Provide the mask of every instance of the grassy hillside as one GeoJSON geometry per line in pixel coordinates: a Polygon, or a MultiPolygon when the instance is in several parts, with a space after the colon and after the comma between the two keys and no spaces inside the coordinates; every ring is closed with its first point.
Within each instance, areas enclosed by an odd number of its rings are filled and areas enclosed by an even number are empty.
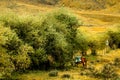
{"type": "Polygon", "coordinates": [[[35,3],[39,3],[51,5],[56,5],[70,7],[81,9],[88,10],[98,10],[105,9],[112,6],[117,5],[119,2],[119,0],[27,0],[25,1],[30,1],[35,3]]]}
{"type": "MultiPolygon", "coordinates": [[[[53,34],[57,31],[61,33],[55,35],[56,42],[56,46],[60,45],[60,46],[64,47],[61,49],[69,49],[64,51],[69,52],[71,49],[67,47],[64,48],[65,44],[65,40],[63,34],[66,34],[66,31],[64,27],[69,23],[67,22],[63,22],[66,20],[70,21],[74,23],[74,17],[65,16],[58,18],[57,15],[63,13],[61,12],[67,13],[71,16],[75,16],[79,23],[83,22],[82,23],[78,29],[78,33],[80,30],[80,32],[85,35],[81,38],[87,38],[88,41],[93,40],[99,41],[95,43],[103,43],[104,46],[105,44],[105,40],[107,36],[106,33],[109,30],[116,32],[117,30],[119,33],[118,29],[120,21],[120,7],[119,0],[0,0],[0,28],[0,38],[1,42],[0,43],[0,54],[6,53],[11,51],[5,51],[3,47],[1,44],[5,44],[5,39],[7,43],[8,36],[13,41],[8,44],[14,45],[18,43],[18,45],[22,42],[20,46],[18,51],[20,51],[18,56],[13,56],[13,60],[18,61],[17,65],[22,69],[26,66],[25,68],[30,64],[29,59],[26,59],[27,55],[28,54],[22,55],[20,55],[28,52],[26,51],[31,51],[32,53],[32,47],[28,46],[34,43],[34,47],[41,45],[44,41],[42,41],[43,36],[41,38],[41,35],[45,35],[47,35],[49,31],[52,35],[53,34]],[[21,61],[26,64],[22,66],[20,65],[21,61]],[[55,28],[51,29],[51,24],[55,28]],[[60,21],[61,20],[56,21],[56,19],[63,19],[60,21]],[[42,30],[44,27],[48,27],[46,29],[42,30]],[[29,43],[31,44],[27,45],[24,43],[29,43]],[[17,29],[19,34],[16,33],[17,29]],[[16,38],[17,35],[21,36],[16,38]],[[53,12],[55,13],[53,16],[52,13],[53,12]],[[24,35],[24,33],[27,32],[27,34],[24,35]],[[45,31],[47,32],[44,34],[44,30],[45,31]],[[54,16],[55,15],[56,18],[53,18],[54,16]],[[11,36],[15,35],[15,37],[13,37],[11,36]],[[54,12],[58,11],[57,13],[54,12]],[[16,60],[19,59],[20,57],[20,60],[16,60]],[[62,23],[62,25],[59,24],[62,23]],[[66,19],[63,18],[68,18],[66,19]],[[36,27],[41,27],[39,28],[36,27]],[[23,35],[25,36],[24,38],[23,35]],[[16,42],[15,44],[13,43],[16,42]]],[[[105,64],[111,63],[112,64],[108,70],[111,69],[109,70],[115,69],[115,72],[120,75],[120,68],[118,68],[120,63],[117,63],[118,62],[120,62],[119,60],[115,62],[115,58],[119,58],[120,54],[120,49],[117,49],[113,50],[108,47],[109,48],[105,48],[102,45],[102,49],[97,48],[97,56],[93,56],[89,54],[91,54],[91,52],[89,48],[87,52],[88,65],[88,69],[83,69],[82,64],[78,65],[78,67],[72,67],[70,70],[66,71],[58,70],[58,76],[56,77],[51,77],[48,75],[50,71],[28,71],[28,73],[19,74],[13,73],[13,77],[18,78],[21,80],[69,80],[66,78],[62,78],[63,75],[67,74],[71,76],[69,79],[72,80],[103,80],[103,77],[102,79],[98,78],[101,77],[100,71],[104,68],[105,64]],[[119,64],[115,66],[115,63],[119,64]]],[[[0,64],[4,62],[2,60],[6,61],[4,65],[7,63],[7,59],[10,55],[6,58],[6,54],[1,57],[0,55],[0,64]]],[[[35,55],[36,63],[38,63],[38,60],[41,61],[40,57],[43,57],[44,53],[39,55],[35,54],[35,55]]],[[[118,40],[118,46],[120,43],[120,38],[119,40],[120,35],[118,35],[116,40],[114,41],[118,40]]],[[[39,48],[37,52],[35,53],[45,52],[43,51],[39,51],[39,48]]],[[[52,62],[54,59],[49,56],[52,62]]],[[[13,47],[13,48],[18,49],[18,48],[12,46],[10,49],[13,47]]],[[[75,55],[80,55],[81,52],[80,52],[75,55]]],[[[62,60],[63,57],[59,58],[62,60]]],[[[117,80],[115,79],[109,79],[112,80],[117,80]]],[[[8,63],[10,63],[9,59],[8,63]]],[[[1,66],[0,69],[2,69],[1,66]]],[[[50,37],[52,40],[51,36],[50,37]]],[[[54,44],[49,44],[52,45],[54,44]]],[[[47,50],[50,51],[52,50],[47,50]]],[[[60,52],[55,52],[58,53],[60,52]]],[[[42,59],[43,60],[46,58],[42,59]]]]}
{"type": "Polygon", "coordinates": [[[108,8],[102,11],[105,13],[109,13],[116,14],[120,14],[120,3],[118,3],[118,4],[108,8]]]}

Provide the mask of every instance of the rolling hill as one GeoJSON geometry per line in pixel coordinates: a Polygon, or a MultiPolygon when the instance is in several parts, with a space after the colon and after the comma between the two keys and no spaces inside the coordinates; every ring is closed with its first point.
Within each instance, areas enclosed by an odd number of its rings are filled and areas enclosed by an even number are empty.
{"type": "Polygon", "coordinates": [[[117,5],[119,5],[119,0],[24,0],[28,2],[29,1],[34,3],[38,3],[52,5],[63,6],[75,8],[79,9],[90,10],[99,10],[104,9],[117,5]]]}
{"type": "MultiPolygon", "coordinates": [[[[2,12],[0,13],[13,12],[17,14],[23,15],[27,14],[26,15],[32,14],[34,15],[43,13],[50,12],[53,10],[54,11],[56,9],[63,7],[63,3],[67,8],[68,9],[72,12],[80,19],[84,22],[83,25],[83,26],[87,27],[91,26],[94,27],[98,27],[98,29],[101,27],[108,27],[120,22],[120,17],[119,0],[113,0],[115,1],[111,0],[1,0],[0,3],[0,9],[2,12]],[[87,7],[88,5],[88,4],[94,7],[93,8],[91,7],[88,9],[89,8],[84,8],[87,7]],[[77,5],[78,4],[84,4],[84,6],[81,7],[77,5]],[[55,2],[55,4],[48,4],[48,2],[55,2]],[[69,6],[72,5],[74,6],[69,6]],[[83,7],[84,7],[83,9],[82,7],[83,7]],[[114,5],[111,5],[112,4],[114,5]]],[[[103,28],[102,30],[104,31],[103,28]]]]}
{"type": "MultiPolygon", "coordinates": [[[[96,34],[104,33],[104,32],[110,28],[113,29],[116,27],[113,27],[120,23],[120,5],[119,0],[0,0],[0,15],[4,15],[6,13],[15,13],[21,16],[30,16],[32,15],[33,17],[37,15],[46,14],[47,12],[51,12],[59,9],[60,8],[64,8],[67,10],[68,10],[76,16],[77,16],[78,19],[83,21],[83,24],[79,29],[84,32],[93,37],[93,36],[97,36],[96,34]]],[[[101,69],[101,65],[102,66],[107,62],[103,62],[106,60],[109,62],[112,62],[116,57],[120,56],[120,49],[116,50],[113,50],[108,53],[110,54],[104,54],[105,50],[103,50],[99,51],[100,55],[98,55],[98,59],[103,60],[100,64],[98,63],[93,64],[95,67],[101,69]],[[114,54],[114,53],[118,53],[119,54],[114,54]]],[[[48,77],[48,72],[38,72],[40,73],[35,73],[19,75],[26,79],[33,80],[46,80],[46,78],[49,80],[57,80],[53,78],[48,77]]],[[[97,80],[99,79],[95,79],[88,76],[80,76],[79,70],[81,69],[77,68],[76,69],[72,71],[64,72],[65,71],[60,72],[60,75],[57,79],[58,80],[61,80],[61,75],[65,74],[66,73],[70,73],[72,77],[76,79],[89,80],[97,80]]],[[[117,69],[119,74],[120,74],[120,69],[117,69]]]]}

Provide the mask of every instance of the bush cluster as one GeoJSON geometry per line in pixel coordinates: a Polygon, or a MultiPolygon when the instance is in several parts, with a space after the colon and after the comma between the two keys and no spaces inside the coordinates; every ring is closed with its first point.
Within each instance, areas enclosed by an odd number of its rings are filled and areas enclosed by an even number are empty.
{"type": "Polygon", "coordinates": [[[81,25],[78,21],[79,20],[75,17],[69,14],[63,12],[57,11],[59,12],[54,12],[43,15],[33,16],[32,15],[28,16],[20,16],[12,13],[12,14],[1,15],[0,18],[0,22],[2,23],[0,26],[0,40],[3,42],[0,42],[0,51],[1,49],[0,56],[0,71],[2,71],[2,73],[0,73],[0,75],[4,76],[6,74],[10,74],[15,71],[18,72],[23,72],[28,69],[42,69],[47,70],[50,68],[65,68],[66,63],[70,62],[73,55],[73,51],[75,50],[74,45],[75,47],[75,38],[74,38],[76,35],[77,27],[81,25]]]}
{"type": "Polygon", "coordinates": [[[115,66],[120,68],[120,58],[115,58],[114,63],[115,66]]]}
{"type": "Polygon", "coordinates": [[[49,74],[50,77],[54,77],[58,76],[58,71],[54,70],[55,71],[50,71],[49,74]]]}
{"type": "Polygon", "coordinates": [[[115,31],[110,31],[108,32],[109,38],[109,45],[111,49],[120,48],[120,32],[119,31],[113,32],[115,31]]]}
{"type": "MultiPolygon", "coordinates": [[[[84,55],[88,49],[91,49],[92,54],[96,56],[96,50],[102,47],[102,48],[106,47],[104,46],[105,39],[102,41],[91,39],[93,40],[88,40],[79,30],[78,28],[82,23],[78,21],[78,19],[74,16],[64,12],[64,11],[59,10],[59,11],[54,12],[43,15],[39,15],[33,16],[32,15],[28,16],[21,16],[11,13],[13,14],[0,15],[0,51],[1,49],[0,56],[0,77],[1,77],[7,74],[9,77],[12,72],[25,72],[25,70],[32,70],[37,69],[47,70],[53,68],[57,68],[62,69],[68,67],[73,57],[74,53],[79,51],[80,49],[84,55]]],[[[119,33],[112,33],[114,32],[108,34],[109,36],[110,46],[114,44],[119,48],[120,46],[119,33]]]]}
{"type": "Polygon", "coordinates": [[[106,64],[103,66],[103,69],[99,71],[95,70],[94,70],[92,74],[93,74],[94,77],[99,78],[103,80],[116,80],[120,77],[119,76],[116,72],[114,66],[110,63],[106,64]]]}

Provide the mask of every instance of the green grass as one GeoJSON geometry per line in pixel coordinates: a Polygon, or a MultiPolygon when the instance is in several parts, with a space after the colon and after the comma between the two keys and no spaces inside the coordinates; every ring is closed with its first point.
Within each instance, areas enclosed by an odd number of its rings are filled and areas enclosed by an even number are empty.
{"type": "Polygon", "coordinates": [[[18,77],[17,75],[18,79],[23,80],[81,80],[79,79],[84,80],[98,80],[100,79],[92,78],[93,77],[83,75],[82,77],[80,74],[80,67],[75,68],[73,71],[73,69],[69,71],[58,71],[58,76],[54,77],[50,77],[49,75],[49,71],[31,71],[28,73],[19,75],[18,77]],[[65,74],[69,74],[70,76],[70,78],[62,78],[63,74],[64,76],[65,74]]]}
{"type": "Polygon", "coordinates": [[[88,61],[93,61],[97,60],[97,56],[89,55],[86,56],[86,57],[88,61]]]}
{"type": "Polygon", "coordinates": [[[30,71],[29,73],[20,75],[18,76],[16,76],[22,80],[61,80],[61,76],[58,72],[58,76],[54,77],[50,77],[49,75],[49,71],[30,71]]]}

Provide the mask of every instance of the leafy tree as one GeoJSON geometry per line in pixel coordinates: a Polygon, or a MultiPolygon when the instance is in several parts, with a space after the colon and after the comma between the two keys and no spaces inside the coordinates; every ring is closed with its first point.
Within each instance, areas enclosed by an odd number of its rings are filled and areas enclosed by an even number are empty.
{"type": "Polygon", "coordinates": [[[103,36],[99,35],[96,34],[96,36],[92,36],[91,39],[88,39],[88,45],[91,50],[91,54],[93,55],[97,55],[97,50],[100,50],[105,48],[106,46],[106,42],[107,38],[106,40],[107,36],[104,34],[101,35],[103,36]]]}
{"type": "Polygon", "coordinates": [[[76,38],[76,48],[77,46],[78,50],[81,50],[82,54],[82,55],[86,55],[88,48],[89,48],[88,45],[87,37],[83,34],[79,31],[81,30],[78,30],[77,33],[75,40],[76,38]]]}
{"type": "Polygon", "coordinates": [[[58,11],[57,13],[53,13],[53,14],[47,17],[52,20],[47,21],[48,23],[47,36],[46,40],[47,38],[46,47],[45,45],[46,52],[47,54],[51,54],[54,59],[55,64],[58,68],[59,67],[63,68],[65,66],[66,62],[69,62],[73,56],[73,53],[75,49],[75,41],[74,37],[76,36],[76,32],[78,24],[78,20],[76,18],[69,15],[65,13],[60,12],[60,14],[58,11]]]}
{"type": "Polygon", "coordinates": [[[109,39],[109,44],[110,48],[115,49],[115,45],[117,48],[120,48],[120,33],[118,32],[109,31],[108,33],[109,39]]]}
{"type": "MultiPolygon", "coordinates": [[[[0,46],[0,77],[11,77],[11,73],[13,72],[15,68],[14,69],[14,65],[11,60],[10,57],[6,51],[6,49],[2,46],[5,45],[8,39],[8,36],[5,35],[7,35],[11,33],[11,30],[8,28],[4,28],[1,24],[0,26],[0,41],[1,39],[0,46]]],[[[10,36],[11,35],[9,35],[9,36],[10,36]]]]}
{"type": "Polygon", "coordinates": [[[90,41],[89,44],[89,46],[91,50],[91,54],[93,55],[97,55],[96,49],[97,51],[98,46],[96,41],[90,41]]]}
{"type": "MultiPolygon", "coordinates": [[[[30,68],[33,69],[46,69],[47,71],[47,67],[49,68],[51,66],[47,66],[46,67],[48,59],[48,55],[47,55],[45,50],[43,49],[45,48],[38,48],[40,49],[36,49],[35,52],[29,55],[31,59],[31,64],[30,68]]],[[[49,62],[48,64],[49,65],[49,62]]]]}
{"type": "Polygon", "coordinates": [[[10,61],[11,63],[10,64],[14,66],[16,71],[23,70],[24,70],[29,67],[30,63],[31,62],[29,57],[28,54],[32,52],[29,51],[32,50],[29,46],[22,44],[24,43],[20,40],[15,32],[9,28],[3,27],[0,28],[4,30],[1,32],[1,36],[0,37],[2,37],[1,41],[2,40],[5,42],[0,44],[1,49],[5,50],[5,52],[3,54],[6,56],[4,57],[8,56],[10,57],[6,57],[8,58],[8,60],[6,59],[5,62],[6,60],[8,61],[9,59],[10,61]]]}
{"type": "Polygon", "coordinates": [[[80,26],[81,23],[79,23],[77,18],[71,15],[66,13],[61,10],[58,10],[60,11],[50,13],[44,16],[28,17],[20,17],[16,15],[8,15],[8,17],[7,17],[2,16],[2,19],[0,19],[4,24],[4,26],[9,27],[14,31],[13,33],[4,46],[12,57],[14,56],[14,58],[12,58],[14,64],[17,69],[15,70],[23,69],[23,70],[29,67],[29,65],[34,69],[36,68],[38,69],[42,68],[43,64],[45,67],[50,61],[49,56],[52,56],[53,60],[52,63],[54,66],[55,67],[61,67],[61,68],[65,66],[66,62],[69,62],[73,56],[73,54],[76,49],[76,39],[75,41],[77,27],[80,26]],[[25,50],[24,49],[20,47],[22,47],[26,48],[25,49],[32,46],[33,52],[25,51],[27,52],[21,52],[25,50]],[[25,46],[25,43],[26,44],[30,45],[27,47],[23,47],[25,46]],[[25,56],[23,57],[20,56],[25,56]],[[28,64],[26,64],[27,62],[28,64]],[[30,64],[28,63],[32,63],[30,64]]]}
{"type": "Polygon", "coordinates": [[[116,57],[118,58],[115,58],[114,63],[115,66],[120,68],[120,58],[116,57]]]}
{"type": "Polygon", "coordinates": [[[10,59],[10,56],[7,54],[3,52],[0,52],[0,77],[7,77],[7,78],[11,77],[11,74],[15,69],[14,65],[10,59]]]}

